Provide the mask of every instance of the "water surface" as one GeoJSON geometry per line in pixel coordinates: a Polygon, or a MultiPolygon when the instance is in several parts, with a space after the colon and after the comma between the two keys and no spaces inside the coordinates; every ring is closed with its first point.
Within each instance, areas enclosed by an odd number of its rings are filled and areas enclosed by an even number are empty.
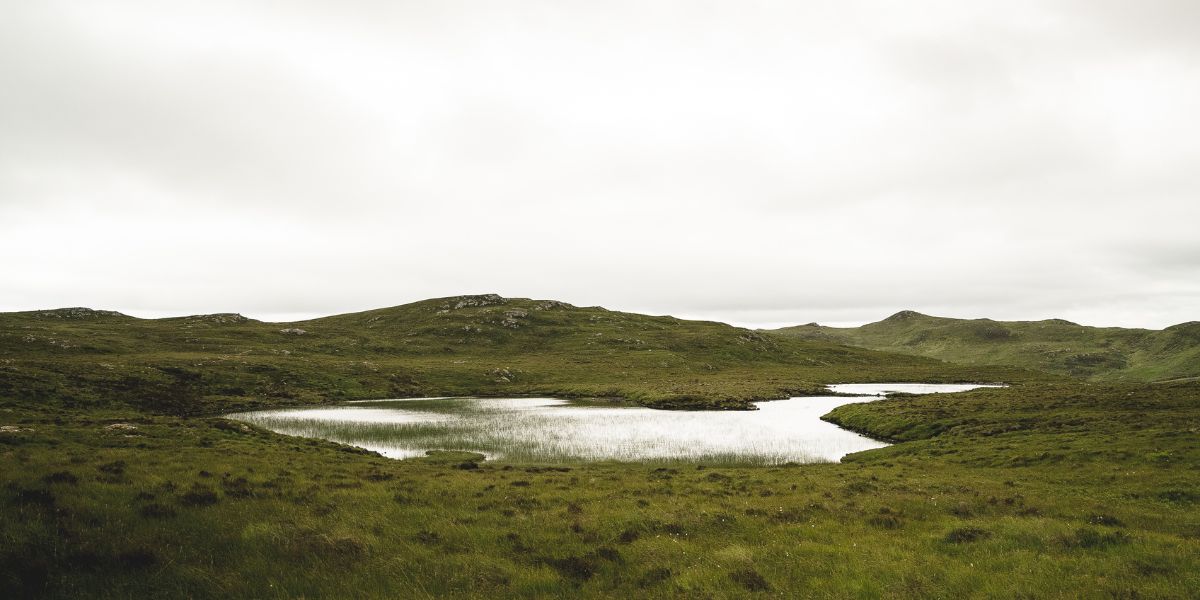
{"type": "Polygon", "coordinates": [[[834,408],[848,403],[876,401],[885,392],[930,393],[961,391],[983,386],[923,384],[857,384],[831,387],[834,392],[864,394],[860,397],[803,397],[756,403],[756,411],[677,411],[549,398],[434,398],[366,401],[331,407],[254,411],[229,416],[285,434],[326,439],[361,447],[395,458],[416,457],[435,449],[477,451],[490,458],[520,462],[632,461],[781,464],[837,461],[846,454],[881,447],[886,444],[840,428],[818,418],[834,408]]]}

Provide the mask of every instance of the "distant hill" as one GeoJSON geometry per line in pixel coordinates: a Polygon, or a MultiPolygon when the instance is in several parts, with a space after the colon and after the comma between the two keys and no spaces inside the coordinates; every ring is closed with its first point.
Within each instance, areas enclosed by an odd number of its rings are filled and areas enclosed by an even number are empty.
{"type": "Polygon", "coordinates": [[[1159,381],[1200,376],[1200,322],[1189,322],[1159,330],[1089,327],[1059,319],[1008,322],[985,319],[968,320],[930,316],[912,311],[901,311],[881,321],[854,328],[838,328],[809,324],[773,330],[771,334],[781,337],[839,343],[878,350],[924,356],[967,365],[1010,365],[1098,381],[1159,381]]]}
{"type": "Polygon", "coordinates": [[[75,405],[122,403],[164,412],[191,413],[276,404],[295,404],[338,400],[460,394],[542,394],[621,397],[651,406],[746,408],[748,401],[820,391],[825,383],[848,381],[1014,381],[1032,377],[1019,369],[963,367],[925,358],[844,346],[839,341],[770,335],[724,324],[579,307],[556,301],[505,298],[489,294],[435,299],[400,306],[291,323],[266,323],[230,313],[159,319],[140,319],[109,311],[74,308],[0,314],[0,397],[75,405]]]}

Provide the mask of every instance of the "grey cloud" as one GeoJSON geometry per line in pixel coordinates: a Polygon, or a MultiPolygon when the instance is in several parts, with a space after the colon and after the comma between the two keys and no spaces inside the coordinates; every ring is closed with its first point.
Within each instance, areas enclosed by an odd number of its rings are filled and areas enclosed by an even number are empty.
{"type": "Polygon", "coordinates": [[[1050,317],[1159,326],[1196,318],[1194,224],[1198,219],[1200,124],[1194,2],[1102,2],[761,4],[757,3],[335,3],[313,0],[300,3],[214,2],[182,8],[153,2],[26,2],[0,25],[0,254],[10,266],[0,280],[0,310],[82,304],[152,315],[231,310],[275,318],[363,309],[452,294],[482,291],[754,323],[865,322],[904,308],[961,316],[1050,317]]]}

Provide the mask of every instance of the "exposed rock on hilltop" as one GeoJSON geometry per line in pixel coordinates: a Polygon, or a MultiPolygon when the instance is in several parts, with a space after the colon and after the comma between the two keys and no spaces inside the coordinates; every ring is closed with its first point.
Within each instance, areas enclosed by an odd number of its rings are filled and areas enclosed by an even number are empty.
{"type": "Polygon", "coordinates": [[[83,307],[71,307],[69,308],[64,308],[48,310],[34,311],[33,314],[38,317],[43,318],[72,319],[92,319],[100,317],[122,317],[129,318],[125,314],[115,311],[103,310],[99,310],[83,307]]]}
{"type": "Polygon", "coordinates": [[[506,304],[508,300],[496,294],[484,294],[482,295],[472,295],[447,298],[441,307],[444,310],[456,310],[471,307],[482,307],[506,304]]]}
{"type": "Polygon", "coordinates": [[[223,325],[248,323],[257,321],[249,318],[237,313],[213,313],[215,314],[197,315],[181,318],[185,323],[194,324],[206,324],[223,325]]]}

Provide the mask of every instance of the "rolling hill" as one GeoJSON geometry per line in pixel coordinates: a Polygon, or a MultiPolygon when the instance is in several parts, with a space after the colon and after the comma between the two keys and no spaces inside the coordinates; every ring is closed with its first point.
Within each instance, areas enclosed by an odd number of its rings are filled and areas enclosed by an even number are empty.
{"type": "Polygon", "coordinates": [[[883,351],[930,357],[965,365],[1010,365],[1098,381],[1160,381],[1200,376],[1200,322],[1187,322],[1160,330],[1089,327],[1058,319],[1008,322],[985,319],[968,320],[930,316],[912,311],[901,311],[881,321],[854,328],[839,328],[810,324],[772,330],[771,334],[781,337],[838,343],[883,351]]]}
{"type": "Polygon", "coordinates": [[[191,414],[268,405],[427,395],[541,394],[618,397],[653,406],[747,408],[750,400],[819,392],[825,383],[844,381],[1015,381],[1032,376],[1018,369],[948,365],[928,358],[849,347],[835,341],[769,335],[724,324],[579,307],[551,300],[511,299],[491,294],[434,299],[400,306],[291,323],[266,323],[230,313],[159,319],[141,319],[110,311],[75,308],[0,314],[0,395],[33,402],[53,400],[67,405],[122,404],[166,413],[191,414]]]}

